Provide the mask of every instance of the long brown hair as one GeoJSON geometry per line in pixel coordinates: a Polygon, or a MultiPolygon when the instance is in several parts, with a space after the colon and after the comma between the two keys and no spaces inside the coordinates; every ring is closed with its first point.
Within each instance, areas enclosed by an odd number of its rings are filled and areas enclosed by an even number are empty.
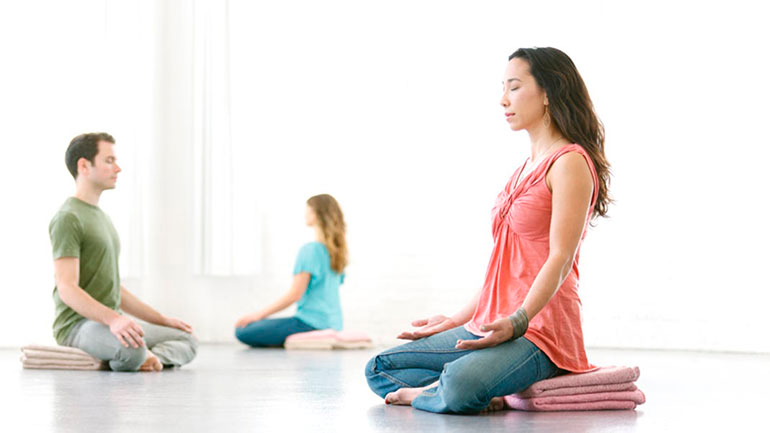
{"type": "Polygon", "coordinates": [[[530,72],[540,87],[545,90],[549,103],[546,108],[552,120],[553,127],[566,138],[584,148],[591,158],[598,177],[598,197],[591,217],[606,216],[611,199],[609,195],[610,165],[605,156],[604,149],[605,134],[603,125],[594,111],[594,107],[584,82],[572,60],[563,52],[555,48],[546,47],[544,48],[520,48],[509,56],[509,61],[515,58],[525,59],[529,64],[530,72]]]}
{"type": "Polygon", "coordinates": [[[326,247],[330,256],[330,265],[333,271],[341,274],[348,263],[348,254],[345,234],[346,226],[341,209],[337,201],[330,195],[326,194],[322,194],[311,197],[307,201],[307,205],[311,207],[315,213],[317,222],[323,238],[322,242],[326,247]]]}

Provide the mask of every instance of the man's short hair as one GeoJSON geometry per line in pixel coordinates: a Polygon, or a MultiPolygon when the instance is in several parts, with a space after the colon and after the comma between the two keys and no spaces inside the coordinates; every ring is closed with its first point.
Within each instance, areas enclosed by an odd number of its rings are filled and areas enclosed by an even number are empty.
{"type": "Polygon", "coordinates": [[[87,133],[79,135],[72,139],[65,153],[65,162],[68,169],[75,180],[78,174],[78,169],[77,164],[80,158],[86,158],[93,166],[95,157],[98,152],[98,144],[101,140],[115,144],[115,140],[110,134],[103,132],[98,133],[87,133]]]}

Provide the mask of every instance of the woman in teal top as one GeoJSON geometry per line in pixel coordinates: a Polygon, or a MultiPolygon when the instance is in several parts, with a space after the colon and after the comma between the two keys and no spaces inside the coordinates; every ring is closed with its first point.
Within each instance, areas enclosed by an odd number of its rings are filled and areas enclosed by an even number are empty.
{"type": "Polygon", "coordinates": [[[345,224],[342,212],[336,200],[331,195],[323,194],[308,198],[305,218],[307,225],[315,228],[317,241],[305,244],[299,251],[294,269],[294,278],[290,289],[279,299],[260,311],[242,317],[236,323],[235,335],[238,340],[253,347],[281,346],[289,335],[321,329],[342,330],[342,316],[338,290],[344,279],[344,269],[347,263],[347,249],[345,237],[345,224]],[[297,311],[295,317],[271,319],[266,318],[282,310],[297,302],[297,311]]]}

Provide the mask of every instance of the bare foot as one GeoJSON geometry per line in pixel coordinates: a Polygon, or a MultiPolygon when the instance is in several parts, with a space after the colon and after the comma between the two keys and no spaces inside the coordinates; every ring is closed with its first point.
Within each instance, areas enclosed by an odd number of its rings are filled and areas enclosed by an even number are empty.
{"type": "Polygon", "coordinates": [[[503,397],[493,397],[490,402],[486,408],[480,412],[485,413],[503,410],[506,408],[505,402],[503,397]]]}
{"type": "Polygon", "coordinates": [[[425,387],[419,387],[411,388],[405,387],[398,390],[390,393],[386,395],[385,400],[385,404],[400,405],[411,405],[412,400],[415,398],[425,390],[433,386],[427,386],[425,387]]]}
{"type": "Polygon", "coordinates": [[[163,371],[163,366],[159,359],[153,353],[148,350],[147,353],[147,357],[144,363],[140,366],[139,371],[146,372],[163,371]]]}

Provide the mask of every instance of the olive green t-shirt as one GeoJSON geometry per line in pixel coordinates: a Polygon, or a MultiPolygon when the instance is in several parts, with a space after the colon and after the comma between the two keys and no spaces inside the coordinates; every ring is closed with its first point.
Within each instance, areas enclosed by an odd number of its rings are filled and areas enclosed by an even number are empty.
{"type": "MultiPolygon", "coordinates": [[[[109,217],[99,208],[74,197],[70,197],[64,203],[51,221],[49,227],[49,234],[52,246],[54,260],[64,257],[72,257],[79,258],[79,286],[96,300],[109,308],[118,311],[121,302],[119,269],[118,262],[120,246],[118,235],[109,217]]],[[[55,305],[55,319],[53,325],[53,333],[57,343],[62,344],[75,324],[83,318],[60,299],[57,287],[53,287],[53,298],[55,305]]]]}

